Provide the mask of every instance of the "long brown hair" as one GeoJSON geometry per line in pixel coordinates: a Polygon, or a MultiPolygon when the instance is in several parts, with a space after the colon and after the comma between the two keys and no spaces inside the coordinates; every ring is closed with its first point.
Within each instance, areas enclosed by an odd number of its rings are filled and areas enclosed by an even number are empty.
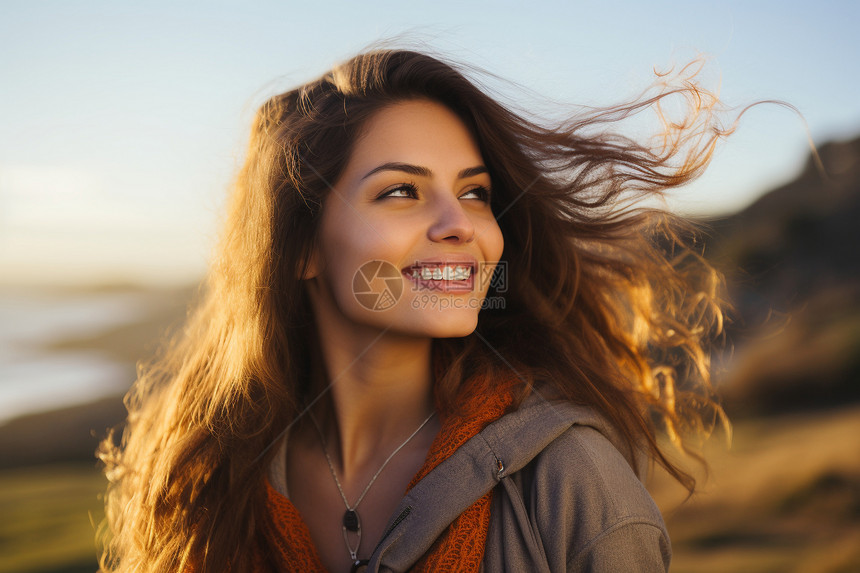
{"type": "Polygon", "coordinates": [[[505,239],[506,286],[492,286],[488,294],[505,302],[482,311],[476,331],[465,338],[434,340],[437,399],[443,408],[453,407],[458,388],[469,376],[520,380],[520,399],[533,390],[592,406],[616,426],[632,452],[641,447],[690,488],[693,482],[664,457],[655,440],[661,429],[683,449],[687,439],[710,429],[720,412],[710,388],[708,346],[721,328],[720,276],[689,245],[695,230],[664,211],[636,208],[633,199],[654,195],[692,180],[705,168],[718,139],[726,133],[715,121],[716,98],[697,86],[687,71],[660,81],[655,92],[624,105],[582,113],[562,125],[543,125],[514,113],[477,88],[456,66],[418,52],[385,50],[360,54],[317,80],[266,100],[254,119],[246,160],[237,177],[219,248],[202,293],[182,331],[175,334],[156,359],[142,369],[126,399],[129,415],[120,440],[111,435],[99,449],[109,480],[102,569],[130,571],[209,570],[247,570],[247,556],[259,541],[265,510],[261,485],[273,456],[271,445],[322,390],[315,326],[301,281],[331,182],[336,182],[367,119],[392,102],[421,98],[437,101],[457,113],[476,138],[492,178],[492,208],[505,239]],[[612,130],[623,118],[651,109],[664,119],[659,138],[640,144],[612,130]],[[669,119],[659,112],[672,96],[690,104],[680,118],[669,119]]]}

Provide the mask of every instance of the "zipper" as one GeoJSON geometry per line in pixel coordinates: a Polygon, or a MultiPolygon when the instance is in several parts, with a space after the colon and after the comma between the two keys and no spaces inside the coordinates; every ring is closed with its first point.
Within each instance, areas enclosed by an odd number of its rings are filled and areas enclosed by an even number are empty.
{"type": "Polygon", "coordinates": [[[411,506],[407,506],[398,516],[391,525],[385,532],[373,552],[375,554],[376,552],[388,536],[411,512],[411,506]]]}
{"type": "Polygon", "coordinates": [[[370,560],[372,561],[374,557],[380,549],[385,540],[392,532],[410,513],[412,508],[411,506],[407,506],[398,516],[391,525],[384,533],[381,538],[379,542],[371,554],[370,560]]]}

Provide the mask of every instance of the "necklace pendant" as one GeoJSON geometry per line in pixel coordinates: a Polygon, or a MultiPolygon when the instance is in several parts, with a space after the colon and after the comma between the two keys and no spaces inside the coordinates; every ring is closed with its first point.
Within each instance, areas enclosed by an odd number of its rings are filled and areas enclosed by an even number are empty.
{"type": "Polygon", "coordinates": [[[358,558],[357,556],[360,549],[362,534],[360,520],[356,511],[349,509],[344,513],[342,530],[345,544],[352,560],[355,562],[358,558]]]}
{"type": "Polygon", "coordinates": [[[360,529],[360,522],[359,517],[356,511],[348,509],[344,514],[343,519],[343,527],[352,532],[358,532],[360,529]]]}

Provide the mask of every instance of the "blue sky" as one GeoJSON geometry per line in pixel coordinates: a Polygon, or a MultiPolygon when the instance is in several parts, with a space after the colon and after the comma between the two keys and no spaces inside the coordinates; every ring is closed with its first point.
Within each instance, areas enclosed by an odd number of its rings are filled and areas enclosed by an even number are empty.
{"type": "MultiPolygon", "coordinates": [[[[730,106],[741,107],[760,99],[783,99],[802,111],[816,143],[860,135],[859,4],[848,2],[535,2],[355,2],[170,2],[0,1],[0,282],[57,284],[114,281],[166,283],[190,281],[202,274],[218,229],[218,220],[230,181],[241,159],[253,109],[267,96],[314,77],[373,42],[401,35],[525,87],[535,93],[503,88],[519,104],[548,106],[533,94],[570,104],[611,105],[637,94],[653,80],[652,70],[684,63],[701,54],[709,58],[703,77],[730,106]]],[[[746,205],[769,187],[794,177],[809,153],[803,121],[777,106],[759,106],[745,115],[737,133],[721,146],[707,175],[672,198],[673,207],[690,213],[726,213],[746,205]]]]}

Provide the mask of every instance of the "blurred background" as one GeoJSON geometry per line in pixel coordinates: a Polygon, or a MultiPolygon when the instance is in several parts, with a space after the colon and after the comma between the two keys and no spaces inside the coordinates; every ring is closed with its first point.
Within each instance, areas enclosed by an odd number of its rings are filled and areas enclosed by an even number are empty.
{"type": "Polygon", "coordinates": [[[74,572],[95,570],[94,528],[102,518],[99,494],[105,485],[93,456],[98,437],[124,418],[120,397],[134,380],[135,362],[150,355],[164,330],[181,322],[214,245],[222,204],[241,158],[253,111],[266,97],[310,79],[379,39],[405,38],[514,83],[487,79],[501,98],[537,112],[614,104],[636,96],[654,80],[654,73],[705,56],[702,80],[735,110],[762,99],[782,99],[797,107],[803,118],[780,106],[757,106],[744,115],[737,132],[718,149],[708,173],[668,199],[670,207],[711,225],[705,253],[726,270],[737,311],[729,330],[729,350],[718,359],[726,371],[719,383],[736,430],[731,450],[715,441],[709,452],[712,468],[701,492],[689,500],[658,473],[649,485],[667,518],[674,545],[673,572],[769,571],[860,572],[860,113],[859,4],[847,2],[542,2],[400,3],[186,2],[0,1],[0,572],[74,572]],[[810,162],[808,136],[820,150],[826,177],[810,162]]]}

